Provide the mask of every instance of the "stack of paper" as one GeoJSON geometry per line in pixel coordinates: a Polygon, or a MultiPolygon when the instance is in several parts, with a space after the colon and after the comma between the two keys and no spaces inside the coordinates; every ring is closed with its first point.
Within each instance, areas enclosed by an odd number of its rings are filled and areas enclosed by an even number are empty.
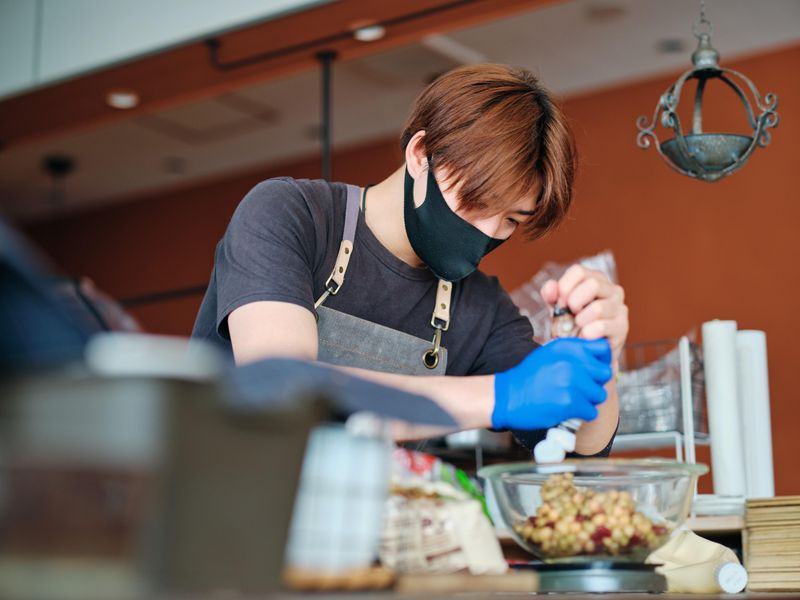
{"type": "Polygon", "coordinates": [[[721,496],[713,494],[697,494],[693,504],[693,513],[697,515],[709,516],[728,515],[735,515],[740,516],[744,515],[745,509],[745,498],[733,496],[721,496]]]}
{"type": "Polygon", "coordinates": [[[747,501],[746,513],[745,564],[749,574],[748,591],[800,591],[800,496],[785,496],[773,498],[747,501]]]}

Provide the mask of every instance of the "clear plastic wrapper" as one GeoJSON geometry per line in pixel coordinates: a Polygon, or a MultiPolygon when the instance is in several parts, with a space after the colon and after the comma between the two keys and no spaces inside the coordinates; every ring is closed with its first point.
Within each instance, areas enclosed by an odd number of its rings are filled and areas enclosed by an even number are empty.
{"type": "Polygon", "coordinates": [[[478,482],[461,470],[433,455],[402,448],[395,448],[393,456],[393,481],[400,484],[426,482],[432,483],[441,482],[452,485],[455,489],[465,493],[485,507],[485,499],[478,482]]]}
{"type": "Polygon", "coordinates": [[[569,263],[562,263],[548,262],[530,280],[511,292],[510,296],[522,314],[530,319],[533,326],[535,340],[542,344],[551,339],[552,307],[546,304],[541,296],[540,291],[543,285],[550,279],[558,280],[573,264],[580,264],[586,268],[599,271],[607,275],[612,282],[618,283],[616,265],[612,252],[607,250],[596,255],[585,257],[569,263]]]}
{"type": "MultiPolygon", "coordinates": [[[[620,402],[620,434],[675,431],[683,430],[680,379],[680,366],[677,342],[672,340],[664,342],[645,342],[626,345],[618,381],[618,390],[620,402]]],[[[548,262],[527,282],[510,293],[511,298],[532,324],[536,341],[543,344],[552,339],[553,308],[544,302],[539,291],[549,279],[558,280],[574,263],[603,273],[614,283],[619,283],[615,260],[611,251],[606,250],[595,255],[584,257],[569,263],[548,262]]],[[[692,383],[695,431],[702,434],[708,432],[702,357],[699,347],[692,343],[692,383]]]]}
{"type": "Polygon", "coordinates": [[[394,456],[391,493],[387,502],[379,553],[382,565],[399,573],[442,573],[469,572],[473,574],[500,574],[508,570],[490,520],[486,516],[483,498],[475,483],[463,472],[433,456],[404,449],[396,449],[394,456]]]}

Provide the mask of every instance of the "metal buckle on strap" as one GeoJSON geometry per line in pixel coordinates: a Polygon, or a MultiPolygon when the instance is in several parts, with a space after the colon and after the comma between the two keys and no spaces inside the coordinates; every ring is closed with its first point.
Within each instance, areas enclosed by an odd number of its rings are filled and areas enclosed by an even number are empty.
{"type": "Polygon", "coordinates": [[[431,320],[431,326],[438,330],[443,331],[447,331],[449,327],[449,321],[446,321],[439,318],[434,314],[431,320]]]}
{"type": "Polygon", "coordinates": [[[435,369],[438,365],[440,360],[442,328],[436,326],[432,342],[433,346],[423,353],[422,360],[425,367],[431,370],[435,369]]]}
{"type": "Polygon", "coordinates": [[[325,284],[326,290],[314,304],[315,309],[319,307],[330,295],[336,295],[343,284],[353,247],[350,240],[345,239],[341,242],[339,252],[332,272],[325,284]]]}
{"type": "MultiPolygon", "coordinates": [[[[326,289],[323,293],[317,300],[314,305],[315,309],[319,308],[330,295],[334,295],[339,291],[340,286],[337,282],[332,280],[330,277],[326,283],[326,289]]],[[[318,315],[317,320],[318,322],[318,315]]]]}
{"type": "Polygon", "coordinates": [[[440,280],[437,287],[436,302],[430,323],[434,330],[434,334],[432,342],[433,346],[424,352],[422,359],[425,367],[432,370],[438,366],[440,358],[442,332],[448,330],[450,318],[450,309],[452,290],[452,283],[444,280],[440,280]]]}

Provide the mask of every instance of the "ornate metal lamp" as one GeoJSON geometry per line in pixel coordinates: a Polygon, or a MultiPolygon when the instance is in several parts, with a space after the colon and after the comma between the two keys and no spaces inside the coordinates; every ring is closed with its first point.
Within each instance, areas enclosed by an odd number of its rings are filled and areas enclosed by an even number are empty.
{"type": "Polygon", "coordinates": [[[693,25],[693,31],[698,40],[698,46],[692,57],[694,68],[682,74],[674,84],[669,87],[661,97],[649,125],[646,116],[640,116],[637,120],[637,145],[646,150],[654,141],[658,151],[670,167],[682,174],[708,182],[716,181],[734,172],[743,166],[756,147],[766,147],[771,141],[770,129],[778,125],[779,117],[776,111],[779,98],[770,92],[762,99],[755,85],[741,73],[718,66],[719,54],[711,45],[712,27],[705,14],[705,1],[701,0],[700,19],[693,25]],[[702,128],[703,95],[707,84],[717,81],[723,83],[736,94],[744,106],[753,136],[727,133],[705,133],[702,128]],[[685,133],[678,115],[678,105],[684,85],[691,80],[697,80],[691,133],[685,133]],[[659,121],[665,128],[673,130],[676,137],[660,142],[654,131],[659,121]],[[749,100],[746,90],[750,91],[753,103],[749,100]],[[754,105],[760,113],[755,114],[754,105]]]}

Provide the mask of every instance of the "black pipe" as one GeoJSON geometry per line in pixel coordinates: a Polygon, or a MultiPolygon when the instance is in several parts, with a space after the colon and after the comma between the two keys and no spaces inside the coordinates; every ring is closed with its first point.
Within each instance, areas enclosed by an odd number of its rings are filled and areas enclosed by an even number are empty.
{"type": "Polygon", "coordinates": [[[127,298],[119,301],[126,308],[176,299],[181,298],[205,294],[208,285],[201,285],[188,287],[140,295],[127,298]]]}
{"type": "Polygon", "coordinates": [[[322,166],[322,178],[328,181],[331,181],[332,163],[332,141],[331,100],[332,90],[331,86],[332,64],[337,56],[337,52],[328,50],[318,53],[317,56],[321,63],[321,122],[322,166]]]}
{"type": "MultiPolygon", "coordinates": [[[[212,66],[219,71],[230,71],[289,55],[321,47],[340,41],[352,38],[353,34],[352,30],[344,31],[266,52],[231,61],[223,61],[220,57],[222,42],[218,37],[209,38],[205,42],[209,52],[209,59],[212,66]]],[[[373,25],[382,26],[386,28],[403,24],[462,6],[479,2],[489,3],[490,0],[456,0],[375,23],[373,25]]]]}

